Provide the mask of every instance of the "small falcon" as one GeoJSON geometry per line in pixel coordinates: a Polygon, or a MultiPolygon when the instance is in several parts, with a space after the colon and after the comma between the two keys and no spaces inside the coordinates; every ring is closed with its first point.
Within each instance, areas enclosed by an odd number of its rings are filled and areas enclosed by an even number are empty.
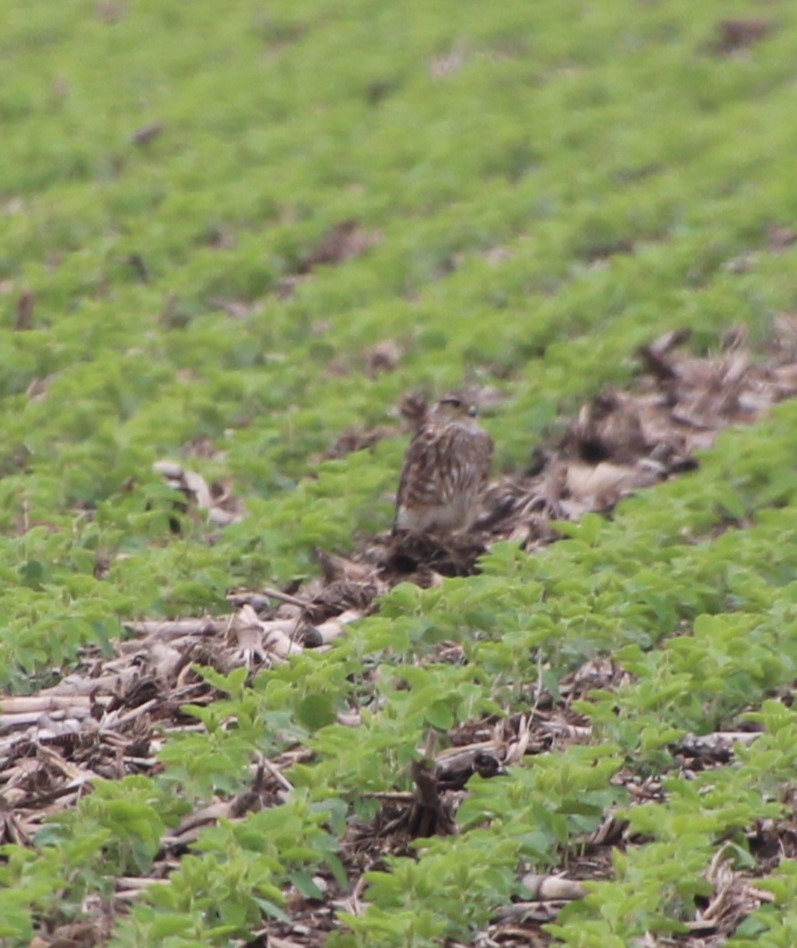
{"type": "Polygon", "coordinates": [[[409,445],[406,453],[398,491],[393,532],[402,531],[413,533],[440,532],[447,533],[468,528],[478,512],[478,501],[487,481],[493,454],[493,439],[476,422],[477,409],[469,401],[455,393],[440,399],[429,412],[409,445]]]}

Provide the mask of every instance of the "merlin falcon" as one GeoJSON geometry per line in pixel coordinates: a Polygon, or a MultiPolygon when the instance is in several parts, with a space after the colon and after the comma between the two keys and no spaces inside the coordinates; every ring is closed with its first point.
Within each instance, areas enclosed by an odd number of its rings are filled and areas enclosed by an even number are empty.
{"type": "Polygon", "coordinates": [[[406,453],[398,491],[393,532],[404,531],[415,534],[432,533],[449,533],[468,529],[478,513],[478,503],[488,478],[494,447],[492,437],[481,428],[476,420],[477,410],[466,398],[453,394],[441,398],[430,411],[409,445],[406,453]]]}

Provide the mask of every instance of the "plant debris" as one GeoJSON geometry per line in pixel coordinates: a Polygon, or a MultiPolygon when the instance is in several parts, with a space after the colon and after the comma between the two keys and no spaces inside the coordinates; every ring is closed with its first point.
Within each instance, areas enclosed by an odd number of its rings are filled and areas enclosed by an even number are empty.
{"type": "Polygon", "coordinates": [[[17,301],[16,310],[16,317],[14,325],[15,330],[19,331],[32,330],[34,321],[35,295],[30,289],[24,289],[20,294],[17,301]]]}
{"type": "Polygon", "coordinates": [[[727,55],[748,48],[762,40],[773,31],[774,25],[772,21],[763,17],[750,17],[746,18],[726,19],[717,23],[717,35],[712,48],[718,53],[727,55]]]}
{"type": "MultiPolygon", "coordinates": [[[[156,461],[153,467],[154,471],[162,476],[168,485],[183,494],[190,504],[201,511],[207,511],[208,522],[223,526],[240,521],[244,514],[243,504],[235,497],[225,485],[215,482],[209,485],[199,473],[184,469],[179,463],[167,460],[156,461]]],[[[202,452],[201,448],[193,453],[201,456],[202,452]]]]}
{"type": "Polygon", "coordinates": [[[133,132],[130,139],[131,143],[138,146],[143,146],[148,144],[164,133],[166,125],[162,122],[154,122],[139,128],[133,132]]]}
{"type": "MultiPolygon", "coordinates": [[[[202,664],[225,674],[236,668],[257,669],[283,663],[306,649],[327,650],[352,622],[379,609],[378,598],[399,581],[435,586],[443,575],[467,575],[478,569],[478,558],[497,540],[510,540],[531,552],[558,539],[555,521],[575,520],[589,512],[607,512],[624,496],[691,469],[724,427],[753,422],[778,401],[797,395],[797,339],[793,320],[783,319],[767,360],[756,361],[741,332],[729,334],[725,351],[699,358],[682,350],[689,333],[673,331],[640,350],[641,374],[632,391],[606,390],[582,408],[535,472],[501,477],[491,484],[484,498],[484,512],[470,534],[441,541],[431,538],[392,538],[388,532],[367,539],[350,558],[317,550],[322,575],[289,592],[273,589],[232,591],[230,615],[125,623],[129,638],[113,643],[113,658],[87,648],[77,668],[54,685],[29,696],[4,698],[0,703],[0,791],[8,812],[2,824],[3,841],[29,846],[46,818],[75,804],[98,781],[158,771],[158,753],[172,734],[197,725],[181,708],[209,706],[220,694],[195,668],[202,664]]],[[[556,700],[537,682],[526,714],[474,723],[451,733],[452,747],[426,756],[413,770],[413,792],[378,795],[382,806],[375,819],[352,827],[342,854],[353,881],[389,853],[404,853],[414,838],[456,832],[455,816],[473,775],[498,780],[521,757],[585,741],[591,733],[588,722],[570,708],[573,699],[595,688],[616,688],[629,677],[609,659],[594,659],[563,681],[556,700]]],[[[117,880],[114,911],[123,911],[139,887],[169,874],[169,853],[190,845],[201,827],[288,799],[293,788],[283,772],[308,753],[299,746],[254,766],[249,790],[189,815],[163,843],[151,880],[117,880]]],[[[503,944],[533,944],[564,902],[582,896],[581,880],[606,872],[608,848],[624,838],[624,829],[609,818],[584,846],[597,854],[596,868],[576,877],[525,875],[529,899],[506,907],[492,923],[487,935],[503,944]]],[[[770,899],[719,850],[706,877],[714,893],[687,928],[700,939],[727,934],[752,907],[770,899]]],[[[155,469],[192,505],[218,523],[233,522],[243,511],[231,494],[176,463],[160,461],[155,469]]],[[[269,944],[315,945],[336,924],[329,901],[296,900],[290,923],[275,920],[267,926],[269,944]]],[[[677,752],[685,768],[725,765],[737,744],[755,741],[756,731],[686,737],[677,752]]],[[[660,799],[660,787],[627,775],[627,789],[634,800],[660,799]]],[[[424,415],[425,399],[406,396],[400,411],[412,429],[424,415]]],[[[354,708],[338,722],[357,728],[360,713],[354,708]]],[[[456,660],[456,652],[441,647],[439,661],[456,660]]],[[[331,879],[319,879],[334,897],[340,895],[331,879]]],[[[364,891],[358,882],[349,902],[364,891]]]]}
{"type": "Polygon", "coordinates": [[[365,231],[357,221],[349,219],[338,223],[330,228],[316,245],[302,260],[297,270],[297,274],[304,275],[321,265],[336,265],[356,258],[364,253],[378,242],[378,238],[375,234],[365,231]]]}

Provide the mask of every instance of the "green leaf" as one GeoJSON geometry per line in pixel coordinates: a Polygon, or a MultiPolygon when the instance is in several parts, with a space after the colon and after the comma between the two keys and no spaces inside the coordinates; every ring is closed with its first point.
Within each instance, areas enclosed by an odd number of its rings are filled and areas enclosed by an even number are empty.
{"type": "Polygon", "coordinates": [[[300,723],[312,731],[333,723],[337,719],[332,699],[329,695],[319,695],[308,695],[297,704],[296,711],[297,718],[300,723]]]}
{"type": "Polygon", "coordinates": [[[430,703],[423,714],[430,725],[442,730],[446,731],[452,727],[454,723],[454,717],[451,710],[445,702],[437,702],[430,703]]]}

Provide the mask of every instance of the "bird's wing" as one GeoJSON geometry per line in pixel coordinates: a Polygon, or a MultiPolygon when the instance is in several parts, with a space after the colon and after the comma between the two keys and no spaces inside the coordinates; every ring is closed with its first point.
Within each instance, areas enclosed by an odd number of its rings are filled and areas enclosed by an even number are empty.
{"type": "Polygon", "coordinates": [[[410,443],[406,452],[397,495],[397,508],[406,507],[410,508],[427,506],[443,502],[442,489],[440,475],[445,465],[443,433],[437,426],[426,426],[419,431],[410,443]]]}
{"type": "Polygon", "coordinates": [[[478,435],[479,453],[481,457],[481,474],[480,479],[481,487],[485,485],[489,478],[494,452],[494,441],[490,434],[483,430],[479,430],[478,435]]]}

